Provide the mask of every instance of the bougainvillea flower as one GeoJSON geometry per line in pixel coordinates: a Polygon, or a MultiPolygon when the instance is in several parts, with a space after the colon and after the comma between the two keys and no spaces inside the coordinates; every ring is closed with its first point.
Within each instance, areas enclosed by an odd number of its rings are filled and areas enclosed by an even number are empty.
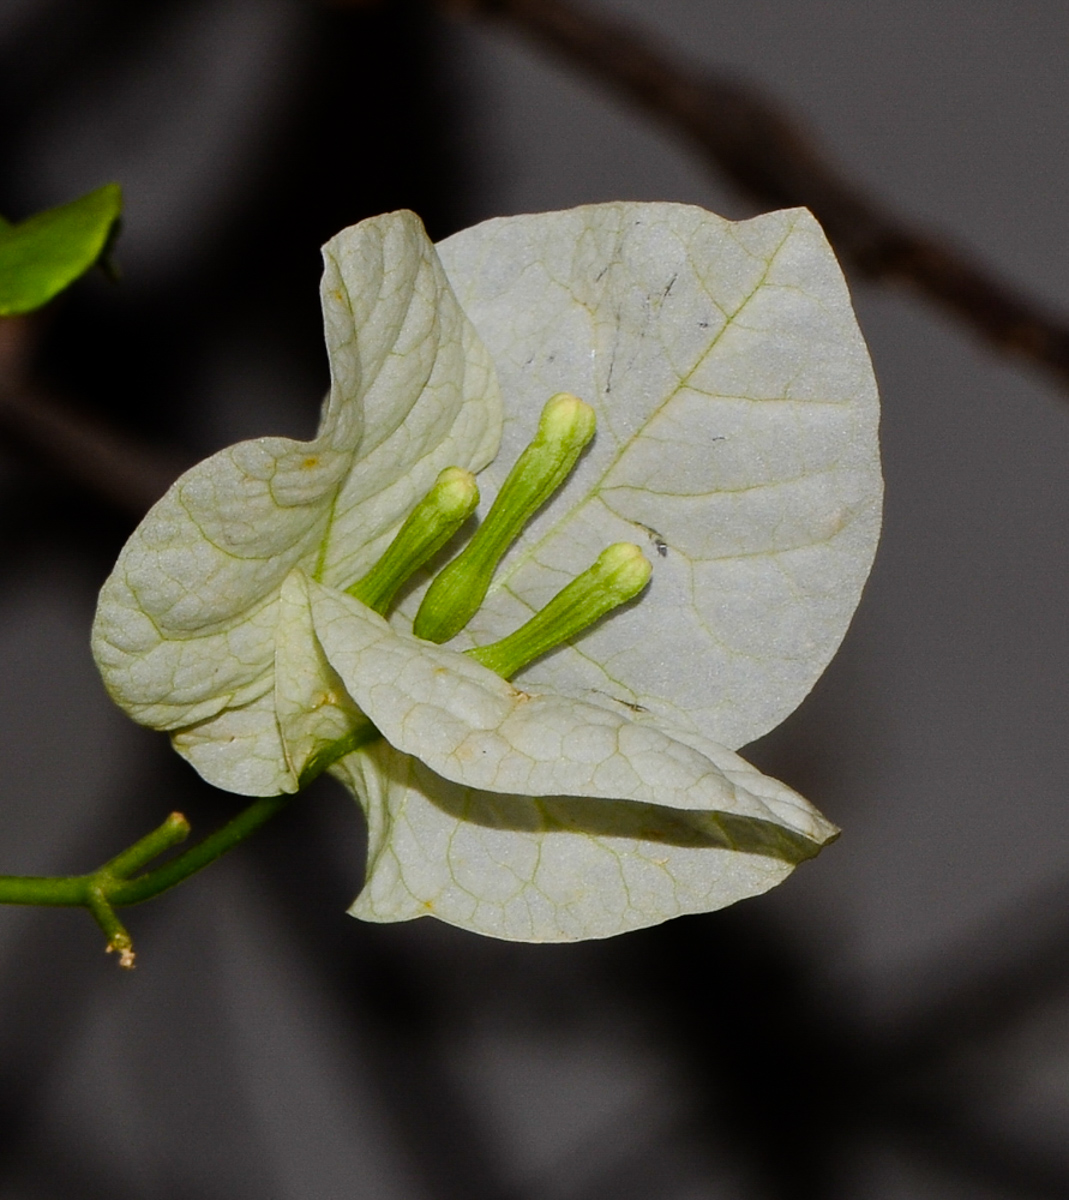
{"type": "MultiPolygon", "coordinates": [[[[133,533],[100,597],[93,647],[110,693],[136,720],[170,732],[175,746],[210,783],[251,796],[293,791],[325,767],[357,795],[370,825],[367,879],[352,911],[373,921],[429,915],[494,936],[536,941],[605,936],[765,892],[837,832],[798,794],[747,764],[733,750],[777,725],[807,693],[844,637],[878,539],[881,488],[875,383],[840,270],[817,224],[801,209],[734,223],[683,205],[620,203],[489,221],[433,247],[412,213],[387,214],[345,230],[326,245],[322,293],[332,384],[315,439],[259,438],[221,451],[182,476],[133,533]],[[371,602],[366,580],[393,557],[431,497],[477,473],[485,511],[543,439],[551,396],[590,428],[534,498],[481,571],[480,587],[444,586],[449,546],[404,584],[398,604],[371,602]],[[557,615],[552,598],[586,578],[593,562],[642,564],[644,572],[585,626],[542,639],[532,661],[505,670],[489,648],[557,615]]],[[[452,567],[466,557],[508,504],[501,500],[452,567]]]]}

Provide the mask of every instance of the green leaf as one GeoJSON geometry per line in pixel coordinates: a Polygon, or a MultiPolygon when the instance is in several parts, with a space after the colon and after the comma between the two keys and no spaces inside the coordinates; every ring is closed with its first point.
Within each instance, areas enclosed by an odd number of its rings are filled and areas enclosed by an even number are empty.
{"type": "Polygon", "coordinates": [[[838,264],[816,221],[804,209],[775,212],[736,224],[697,208],[672,204],[616,203],[494,220],[461,232],[437,247],[454,290],[494,359],[508,405],[501,454],[478,480],[485,505],[490,505],[512,462],[530,440],[543,402],[562,389],[585,399],[597,412],[597,435],[575,472],[505,558],[486,601],[455,645],[487,644],[508,635],[612,542],[636,541],[649,547],[655,572],[642,600],[518,675],[519,684],[648,708],[669,723],[737,748],[778,724],[807,694],[840,643],[855,610],[878,540],[882,486],[877,441],[878,402],[873,374],[838,264]]]}
{"type": "Polygon", "coordinates": [[[108,184],[74,201],[34,215],[17,224],[0,222],[0,316],[16,315],[40,308],[91,268],[105,251],[121,214],[122,198],[120,185],[108,184]]]}

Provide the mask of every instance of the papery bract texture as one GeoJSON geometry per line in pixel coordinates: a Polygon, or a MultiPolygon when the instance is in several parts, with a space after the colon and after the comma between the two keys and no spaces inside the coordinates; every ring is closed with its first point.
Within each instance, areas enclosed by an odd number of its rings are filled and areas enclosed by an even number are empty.
{"type": "Polygon", "coordinates": [[[442,778],[419,760],[382,741],[339,762],[333,772],[363,799],[370,829],[366,884],[350,911],[362,919],[389,922],[430,915],[481,934],[512,940],[556,942],[611,936],[689,913],[712,911],[764,892],[784,880],[808,854],[769,827],[767,839],[756,824],[735,835],[730,821],[709,813],[668,809],[650,804],[569,796],[534,797],[476,790],[442,778]]]}
{"type": "Polygon", "coordinates": [[[603,937],[686,913],[714,909],[769,889],[838,833],[799,795],[715,743],[664,728],[652,715],[619,712],[555,694],[521,691],[462,654],[408,637],[349,597],[310,583],[312,620],[322,649],[357,704],[383,734],[383,740],[340,761],[333,771],[362,798],[369,821],[369,875],[353,912],[373,920],[400,920],[429,914],[492,936],[538,941],[603,937]]]}
{"type": "MultiPolygon", "coordinates": [[[[210,783],[245,794],[266,795],[295,790],[302,765],[288,752],[275,709],[275,662],[295,633],[279,627],[281,583],[296,565],[336,587],[350,584],[372,563],[442,468],[454,465],[477,471],[494,455],[500,435],[501,403],[492,363],[453,296],[432,246],[415,214],[401,213],[373,219],[340,234],[324,248],[323,306],[332,382],[317,436],[310,442],[264,437],[226,448],[184,474],[150,512],[125,547],[100,596],[92,647],[110,693],[136,720],[174,732],[175,745],[210,783]]],[[[330,696],[333,681],[325,677],[301,686],[330,696]]],[[[294,740],[307,748],[318,740],[306,731],[294,740]]]]}
{"type": "Polygon", "coordinates": [[[614,541],[640,540],[656,558],[653,580],[642,601],[520,674],[519,681],[577,695],[599,694],[637,705],[731,747],[742,745],[776,726],[810,690],[844,636],[871,565],[879,530],[882,487],[877,442],[878,404],[873,373],[839,266],[817,223],[806,210],[788,210],[734,223],[694,207],[671,204],[616,203],[489,221],[449,238],[437,248],[458,297],[493,357],[508,405],[501,453],[479,480],[488,501],[533,433],[543,399],[561,390],[579,395],[597,410],[597,438],[568,483],[535,519],[502,565],[490,595],[466,632],[473,643],[503,637],[614,541]]]}

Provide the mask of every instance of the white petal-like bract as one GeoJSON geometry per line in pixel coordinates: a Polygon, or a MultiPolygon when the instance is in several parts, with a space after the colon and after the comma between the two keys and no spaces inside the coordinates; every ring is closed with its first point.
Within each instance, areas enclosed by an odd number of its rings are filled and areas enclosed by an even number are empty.
{"type": "Polygon", "coordinates": [[[404,636],[350,597],[311,583],[313,623],[323,652],[361,708],[384,738],[340,761],[333,770],[360,798],[369,820],[369,876],[352,912],[374,920],[400,920],[432,913],[442,919],[496,937],[534,941],[604,937],[689,912],[708,911],[767,890],[836,835],[837,830],[797,793],[763,774],[723,746],[674,734],[649,716],[620,712],[557,695],[522,692],[466,656],[404,636]]]}
{"type": "Polygon", "coordinates": [[[501,454],[479,480],[488,503],[533,431],[543,402],[556,391],[570,391],[595,407],[598,434],[571,479],[533,522],[503,563],[486,602],[458,644],[491,642],[511,631],[612,542],[629,539],[648,545],[656,569],[643,600],[519,675],[520,682],[576,695],[603,693],[736,748],[776,726],[810,690],[844,636],[872,562],[879,529],[882,486],[877,443],[878,403],[873,373],[839,266],[817,223],[806,210],[787,210],[735,223],[690,206],[662,203],[616,203],[489,221],[459,233],[437,247],[456,294],[496,362],[507,411],[501,454]]]}
{"type": "Polygon", "coordinates": [[[347,595],[310,583],[312,620],[325,656],[357,704],[392,746],[418,757],[439,774],[458,783],[490,792],[536,796],[569,795],[637,801],[677,809],[714,812],[776,823],[818,844],[835,835],[835,829],[797,793],[757,771],[732,751],[708,741],[681,741],[654,716],[607,708],[558,694],[519,690],[467,656],[394,631],[387,622],[347,595]]]}
{"type": "Polygon", "coordinates": [[[342,760],[332,771],[363,800],[369,824],[368,874],[351,913],[373,921],[398,921],[429,915],[491,937],[534,942],[556,942],[612,936],[688,913],[711,911],[763,892],[779,883],[818,847],[786,836],[777,826],[627,801],[568,796],[536,797],[480,791],[444,779],[419,760],[382,741],[342,760]]]}
{"type": "Polygon", "coordinates": [[[501,405],[492,363],[454,297],[432,246],[415,214],[397,213],[371,219],[340,233],[324,249],[323,307],[333,382],[317,435],[311,442],[263,437],[224,449],[185,473],[149,512],[125,547],[100,596],[92,646],[110,695],[140,723],[175,732],[175,745],[211,783],[244,794],[275,794],[296,784],[272,715],[281,583],[296,565],[335,586],[347,586],[370,566],[441,469],[453,465],[479,471],[493,456],[500,437],[501,405]]]}

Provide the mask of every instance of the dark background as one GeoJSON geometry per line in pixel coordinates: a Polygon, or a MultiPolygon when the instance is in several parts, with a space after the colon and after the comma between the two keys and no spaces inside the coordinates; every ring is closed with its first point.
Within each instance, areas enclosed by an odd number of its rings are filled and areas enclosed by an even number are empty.
{"type": "MultiPolygon", "coordinates": [[[[840,842],[766,898],[603,943],[544,948],[495,943],[428,921],[380,928],[344,915],[362,877],[362,826],[349,796],[326,780],[257,838],[172,895],[126,913],[140,953],[135,973],[119,973],[84,912],[6,909],[0,913],[0,1200],[602,1200],[954,1200],[1069,1196],[1069,755],[1066,748],[1069,396],[1041,377],[1000,359],[914,296],[857,283],[856,302],[882,387],[888,496],[885,536],[868,591],[840,654],[803,708],[748,755],[805,793],[845,829],[840,842]]],[[[44,317],[36,380],[81,409],[189,462],[243,436],[311,433],[326,376],[317,301],[318,245],[343,225],[399,205],[419,210],[435,238],[489,216],[619,198],[686,200],[738,217],[754,209],[659,128],[506,29],[440,19],[416,3],[346,8],[293,0],[0,0],[0,212],[13,219],[117,178],[127,194],[119,286],[89,278],[44,317]]],[[[656,30],[682,55],[766,87],[815,131],[847,173],[891,205],[969,247],[1033,295],[1069,311],[1069,10],[1057,0],[582,0],[656,30]]],[[[95,594],[132,522],[14,442],[0,443],[0,870],[27,874],[87,870],[181,807],[203,831],[233,811],[232,799],[201,786],[160,737],[134,727],[106,701],[87,650],[95,594]]]]}

